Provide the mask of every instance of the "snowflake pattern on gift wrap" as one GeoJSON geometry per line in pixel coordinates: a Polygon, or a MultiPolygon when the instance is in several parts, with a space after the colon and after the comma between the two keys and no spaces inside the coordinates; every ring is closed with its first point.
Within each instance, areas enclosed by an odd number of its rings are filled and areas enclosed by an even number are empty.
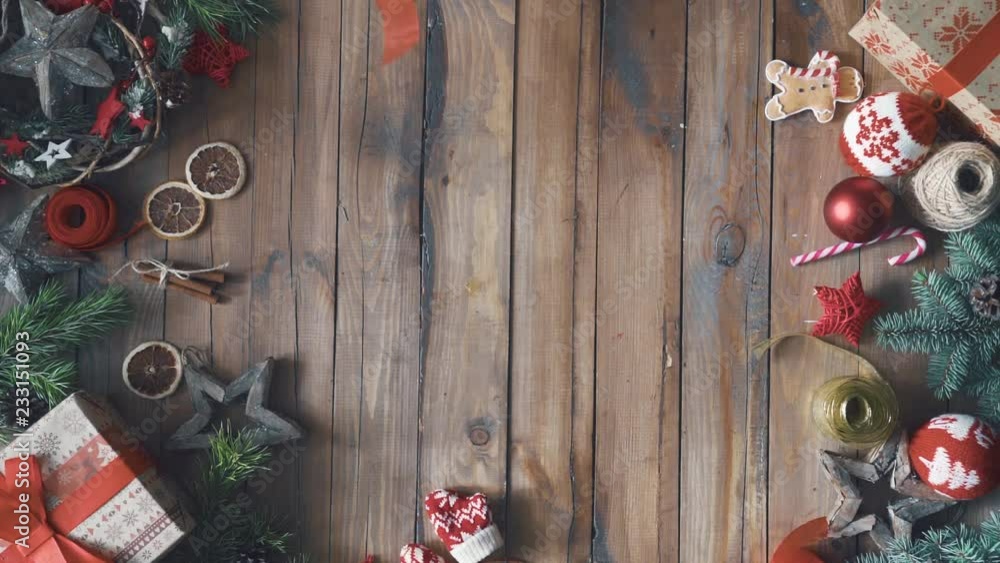
{"type": "Polygon", "coordinates": [[[923,76],[915,74],[916,70],[911,65],[897,60],[889,65],[890,71],[912,91],[919,92],[924,89],[926,83],[923,76]]]}
{"type": "Polygon", "coordinates": [[[130,511],[123,513],[123,523],[129,527],[133,527],[137,524],[138,520],[138,514],[134,511],[130,510],[130,511]]]}
{"type": "Polygon", "coordinates": [[[913,69],[921,74],[924,79],[928,79],[942,69],[926,52],[921,52],[914,56],[910,60],[910,65],[913,69]]]}
{"type": "Polygon", "coordinates": [[[74,411],[66,417],[63,424],[64,428],[70,433],[76,435],[82,434],[86,428],[86,424],[84,419],[79,413],[74,411]]]}
{"type": "Polygon", "coordinates": [[[56,454],[60,446],[60,441],[59,437],[51,433],[42,433],[38,438],[35,444],[37,453],[41,456],[47,458],[56,454]]]}
{"type": "Polygon", "coordinates": [[[862,41],[866,49],[874,55],[876,56],[885,55],[891,55],[895,53],[895,49],[887,42],[883,36],[875,33],[868,33],[863,37],[862,41]]]}
{"type": "Polygon", "coordinates": [[[940,42],[950,44],[953,53],[957,53],[963,49],[979,31],[983,28],[982,21],[969,11],[967,7],[961,7],[953,17],[951,22],[942,26],[939,31],[935,32],[934,38],[940,42]]]}

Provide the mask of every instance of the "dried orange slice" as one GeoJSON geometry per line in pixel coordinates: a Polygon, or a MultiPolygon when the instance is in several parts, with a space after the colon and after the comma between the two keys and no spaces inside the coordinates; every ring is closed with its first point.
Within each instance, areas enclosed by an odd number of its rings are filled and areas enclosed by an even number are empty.
{"type": "Polygon", "coordinates": [[[187,160],[186,169],[187,180],[192,189],[207,199],[227,199],[237,194],[246,182],[247,171],[245,160],[236,147],[230,144],[222,142],[214,142],[202,146],[195,150],[187,160]]]}
{"type": "Polygon", "coordinates": [[[152,341],[141,344],[130,352],[123,363],[122,374],[125,385],[136,394],[147,399],[162,399],[174,393],[180,384],[183,374],[183,366],[180,353],[176,347],[169,343],[161,341],[152,341]]]}
{"type": "Polygon", "coordinates": [[[164,239],[171,240],[187,238],[195,233],[204,222],[207,214],[206,201],[185,183],[173,181],[162,184],[148,194],[145,200],[143,211],[145,220],[156,235],[164,239]]]}

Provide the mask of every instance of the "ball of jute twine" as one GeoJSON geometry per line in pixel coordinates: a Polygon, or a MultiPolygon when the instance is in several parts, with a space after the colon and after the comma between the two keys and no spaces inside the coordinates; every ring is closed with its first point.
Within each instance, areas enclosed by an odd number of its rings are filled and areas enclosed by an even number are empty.
{"type": "Polygon", "coordinates": [[[945,232],[959,231],[970,228],[988,217],[1000,203],[1000,159],[988,148],[980,143],[968,142],[957,142],[945,146],[935,153],[908,178],[903,189],[903,200],[915,219],[932,228],[945,232]]]}

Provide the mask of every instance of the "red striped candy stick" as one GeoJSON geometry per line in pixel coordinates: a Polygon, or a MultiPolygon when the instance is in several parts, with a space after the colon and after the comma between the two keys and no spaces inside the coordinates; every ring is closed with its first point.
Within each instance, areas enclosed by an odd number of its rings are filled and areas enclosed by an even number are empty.
{"type": "Polygon", "coordinates": [[[899,227],[887,230],[873,240],[863,243],[844,242],[821,249],[813,251],[793,257],[790,261],[791,265],[795,267],[852,251],[862,247],[876,244],[903,236],[911,236],[915,241],[916,247],[909,252],[890,257],[887,262],[892,266],[897,266],[909,263],[926,253],[927,243],[924,234],[918,229],[911,227],[899,227]]]}

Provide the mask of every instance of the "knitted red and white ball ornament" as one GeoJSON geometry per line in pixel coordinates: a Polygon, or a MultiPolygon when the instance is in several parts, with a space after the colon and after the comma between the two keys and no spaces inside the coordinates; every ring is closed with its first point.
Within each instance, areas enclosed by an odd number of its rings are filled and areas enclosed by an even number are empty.
{"type": "Polygon", "coordinates": [[[452,491],[442,489],[431,492],[425,499],[425,508],[437,535],[445,543],[451,554],[459,563],[478,563],[503,546],[503,540],[497,527],[493,522],[487,498],[483,493],[477,493],[469,497],[462,496],[452,491]]]}
{"type": "Polygon", "coordinates": [[[445,563],[445,560],[425,546],[420,544],[412,543],[403,547],[400,553],[400,563],[445,563]]]}
{"type": "Polygon", "coordinates": [[[910,439],[909,454],[911,465],[923,481],[937,492],[956,500],[971,500],[982,496],[993,490],[999,481],[995,460],[998,453],[995,432],[989,425],[975,417],[962,414],[948,414],[933,418],[915,432],[910,439]]]}
{"type": "Polygon", "coordinates": [[[924,159],[938,131],[938,125],[933,108],[920,96],[902,92],[887,92],[870,96],[859,102],[846,117],[840,141],[840,148],[848,164],[860,175],[885,177],[904,174],[918,166],[924,159]]]}

